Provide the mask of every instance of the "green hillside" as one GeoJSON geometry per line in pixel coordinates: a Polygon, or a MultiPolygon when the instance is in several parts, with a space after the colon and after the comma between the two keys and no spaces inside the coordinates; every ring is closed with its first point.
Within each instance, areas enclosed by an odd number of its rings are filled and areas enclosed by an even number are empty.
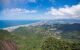
{"type": "Polygon", "coordinates": [[[63,26],[61,25],[42,25],[40,26],[36,26],[22,27],[18,28],[11,32],[6,31],[4,30],[0,30],[0,40],[3,40],[8,39],[14,41],[16,43],[18,50],[80,50],[80,39],[79,41],[80,37],[79,39],[80,33],[80,32],[75,30],[76,31],[69,32],[68,30],[67,32],[62,30],[63,31],[57,29],[59,28],[63,28],[64,24],[63,26]]]}

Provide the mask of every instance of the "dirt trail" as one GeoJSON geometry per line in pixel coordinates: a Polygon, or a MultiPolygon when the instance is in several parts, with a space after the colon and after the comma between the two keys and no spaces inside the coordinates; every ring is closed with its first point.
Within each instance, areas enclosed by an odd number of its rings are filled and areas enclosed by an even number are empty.
{"type": "Polygon", "coordinates": [[[17,48],[16,43],[10,40],[4,40],[6,41],[1,41],[2,47],[1,45],[1,50],[17,50],[17,48]]]}

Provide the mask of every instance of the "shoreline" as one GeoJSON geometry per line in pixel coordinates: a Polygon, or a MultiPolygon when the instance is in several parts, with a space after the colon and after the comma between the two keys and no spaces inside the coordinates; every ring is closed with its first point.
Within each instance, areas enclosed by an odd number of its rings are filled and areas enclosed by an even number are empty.
{"type": "Polygon", "coordinates": [[[10,32],[11,32],[20,27],[25,27],[34,26],[41,25],[45,23],[47,22],[45,22],[39,21],[41,22],[36,22],[34,23],[21,25],[8,27],[4,28],[1,29],[6,30],[10,32]]]}
{"type": "Polygon", "coordinates": [[[20,27],[28,27],[30,25],[26,24],[28,25],[22,25],[14,26],[3,28],[1,29],[6,30],[10,32],[11,32],[20,27]]]}

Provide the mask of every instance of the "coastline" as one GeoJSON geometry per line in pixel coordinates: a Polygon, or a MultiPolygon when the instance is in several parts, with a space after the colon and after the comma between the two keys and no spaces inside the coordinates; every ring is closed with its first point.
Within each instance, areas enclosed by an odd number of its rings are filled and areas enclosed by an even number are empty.
{"type": "Polygon", "coordinates": [[[6,30],[10,32],[11,32],[20,27],[28,27],[30,25],[26,24],[28,25],[21,25],[9,27],[3,28],[1,29],[6,30]]]}
{"type": "Polygon", "coordinates": [[[41,22],[36,22],[34,23],[21,25],[8,27],[4,28],[1,29],[6,30],[10,32],[11,32],[20,27],[26,27],[33,26],[42,25],[46,23],[47,22],[39,21],[41,22]]]}

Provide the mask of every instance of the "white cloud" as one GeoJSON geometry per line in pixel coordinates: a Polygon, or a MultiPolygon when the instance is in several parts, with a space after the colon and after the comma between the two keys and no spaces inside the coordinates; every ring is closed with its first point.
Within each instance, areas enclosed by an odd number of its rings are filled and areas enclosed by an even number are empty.
{"type": "Polygon", "coordinates": [[[12,20],[12,19],[16,20],[20,19],[25,20],[23,19],[28,20],[28,19],[33,20],[42,20],[55,19],[64,19],[64,18],[66,19],[69,18],[67,19],[71,18],[75,18],[80,19],[80,4],[76,5],[71,6],[73,7],[66,6],[63,8],[56,9],[52,7],[49,9],[50,10],[45,13],[40,13],[40,14],[36,11],[38,10],[30,10],[18,8],[11,9],[7,9],[3,10],[2,14],[2,18],[0,18],[1,19],[7,19],[12,20]]]}
{"type": "Polygon", "coordinates": [[[30,10],[24,9],[16,8],[14,9],[5,9],[2,13],[2,19],[0,16],[0,20],[48,20],[49,19],[48,15],[47,18],[44,13],[42,14],[40,14],[36,11],[38,10],[30,10]]]}
{"type": "Polygon", "coordinates": [[[24,9],[17,8],[13,9],[7,9],[2,12],[4,16],[5,15],[14,15],[27,14],[32,14],[38,12],[35,10],[30,10],[24,9]]]}
{"type": "Polygon", "coordinates": [[[31,17],[31,20],[33,15],[33,18],[35,13],[36,15],[37,11],[38,10],[30,10],[18,8],[13,8],[15,9],[7,9],[3,10],[1,14],[2,15],[2,19],[1,17],[0,21],[1,19],[6,20],[12,20],[25,19],[30,19],[31,17]]]}
{"type": "Polygon", "coordinates": [[[76,5],[75,5],[71,7],[67,6],[66,6],[63,8],[56,9],[52,7],[46,14],[51,15],[52,15],[53,18],[80,18],[80,4],[76,5]]]}

